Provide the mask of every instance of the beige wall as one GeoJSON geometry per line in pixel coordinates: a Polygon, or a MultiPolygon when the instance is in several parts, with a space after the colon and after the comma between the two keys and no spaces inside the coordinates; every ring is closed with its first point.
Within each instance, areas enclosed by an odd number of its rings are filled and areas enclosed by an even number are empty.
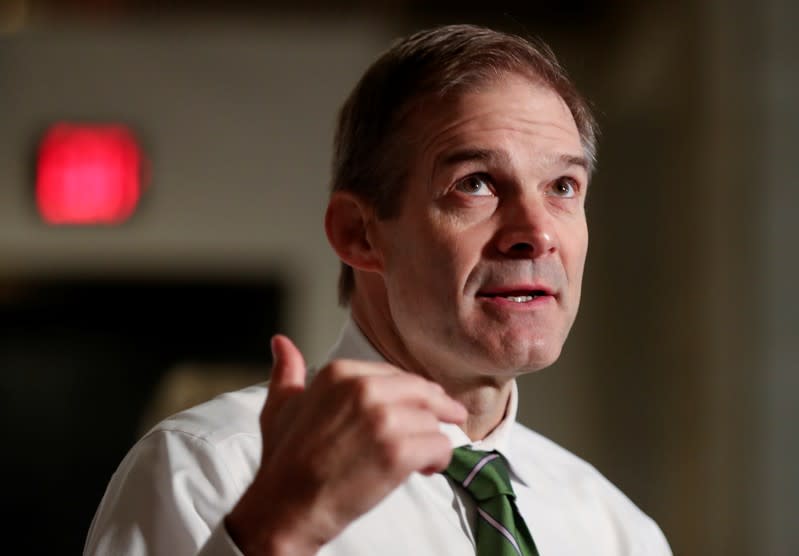
{"type": "MultiPolygon", "coordinates": [[[[799,48],[791,22],[799,20],[788,2],[697,2],[656,2],[628,10],[623,19],[587,34],[558,30],[546,35],[597,106],[602,130],[599,168],[588,205],[592,234],[582,313],[557,366],[522,380],[521,419],[592,461],[662,525],[677,554],[792,555],[799,551],[795,517],[799,500],[799,449],[793,428],[799,405],[797,330],[796,203],[799,81],[794,54],[799,48]]],[[[0,276],[146,272],[158,275],[279,275],[291,286],[288,327],[312,362],[319,360],[334,337],[343,314],[335,305],[336,261],[323,238],[322,224],[334,112],[362,70],[395,34],[392,25],[372,21],[255,24],[215,23],[27,32],[1,39],[0,63],[0,276]],[[138,127],[152,157],[155,178],[142,210],[130,224],[113,230],[52,230],[38,223],[29,207],[28,157],[40,125],[59,117],[123,119],[138,127]]]]}
{"type": "Polygon", "coordinates": [[[758,516],[765,543],[764,553],[789,555],[799,553],[799,529],[796,525],[799,503],[799,437],[796,430],[799,414],[799,298],[796,291],[799,280],[799,218],[799,166],[796,154],[799,143],[799,65],[797,59],[799,40],[795,26],[799,18],[799,5],[794,2],[772,0],[765,5],[763,24],[767,56],[764,61],[764,83],[758,88],[765,121],[765,136],[762,161],[766,198],[758,218],[762,225],[763,295],[760,310],[764,318],[762,360],[754,372],[762,386],[758,388],[758,407],[763,417],[762,437],[763,455],[757,470],[765,479],[763,487],[758,492],[757,507],[762,509],[758,516]]]}
{"type": "Polygon", "coordinates": [[[0,50],[0,225],[0,275],[108,274],[143,273],[156,276],[227,275],[276,275],[290,287],[288,328],[312,361],[322,357],[335,335],[342,315],[335,302],[336,259],[328,247],[321,227],[329,177],[330,144],[335,113],[354,81],[388,39],[378,24],[366,22],[304,25],[288,22],[257,28],[240,25],[190,25],[36,30],[4,38],[0,50]],[[135,218],[121,228],[69,230],[48,228],[40,223],[32,210],[30,162],[41,127],[58,119],[125,121],[137,128],[152,161],[153,181],[135,218]]]}

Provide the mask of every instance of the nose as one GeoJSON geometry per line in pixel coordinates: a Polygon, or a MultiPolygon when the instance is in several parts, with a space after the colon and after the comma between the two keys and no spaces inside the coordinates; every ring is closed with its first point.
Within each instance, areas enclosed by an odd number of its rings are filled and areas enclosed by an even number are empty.
{"type": "Polygon", "coordinates": [[[510,199],[501,216],[502,221],[497,238],[497,248],[505,256],[515,258],[538,258],[556,252],[558,248],[556,234],[553,217],[544,205],[544,201],[539,199],[510,199]]]}

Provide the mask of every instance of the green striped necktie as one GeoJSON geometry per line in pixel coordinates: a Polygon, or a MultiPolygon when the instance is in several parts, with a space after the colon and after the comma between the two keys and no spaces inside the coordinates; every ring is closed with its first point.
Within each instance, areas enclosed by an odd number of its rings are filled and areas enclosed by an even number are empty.
{"type": "Polygon", "coordinates": [[[505,459],[497,451],[487,452],[474,450],[466,447],[454,449],[452,461],[444,473],[469,492],[477,505],[478,518],[475,532],[477,556],[539,556],[534,542],[515,504],[515,495],[512,488],[505,459]]]}

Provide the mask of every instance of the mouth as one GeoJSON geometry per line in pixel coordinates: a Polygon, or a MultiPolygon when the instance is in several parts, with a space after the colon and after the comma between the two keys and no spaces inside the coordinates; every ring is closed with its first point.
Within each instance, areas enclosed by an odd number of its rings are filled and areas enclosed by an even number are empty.
{"type": "Polygon", "coordinates": [[[487,299],[505,300],[509,302],[522,304],[532,302],[541,299],[554,297],[555,293],[548,288],[541,286],[521,287],[489,288],[478,291],[477,297],[487,299]]]}

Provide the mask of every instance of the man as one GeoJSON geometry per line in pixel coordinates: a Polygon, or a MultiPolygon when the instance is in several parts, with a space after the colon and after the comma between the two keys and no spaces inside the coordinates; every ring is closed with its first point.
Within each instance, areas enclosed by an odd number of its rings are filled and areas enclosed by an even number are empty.
{"type": "Polygon", "coordinates": [[[588,239],[584,205],[595,152],[595,128],[590,112],[549,51],[520,38],[472,26],[450,26],[422,32],[396,44],[369,69],[343,107],[336,136],[333,185],[325,222],[327,237],[342,262],[340,297],[352,314],[328,362],[308,381],[302,355],[286,336],[273,337],[274,367],[268,395],[261,385],[221,397],[164,421],[137,444],[114,476],[90,530],[85,553],[332,555],[369,554],[667,555],[671,552],[659,528],[587,463],[515,422],[517,402],[516,377],[548,366],[557,359],[577,311],[588,239]]]}

